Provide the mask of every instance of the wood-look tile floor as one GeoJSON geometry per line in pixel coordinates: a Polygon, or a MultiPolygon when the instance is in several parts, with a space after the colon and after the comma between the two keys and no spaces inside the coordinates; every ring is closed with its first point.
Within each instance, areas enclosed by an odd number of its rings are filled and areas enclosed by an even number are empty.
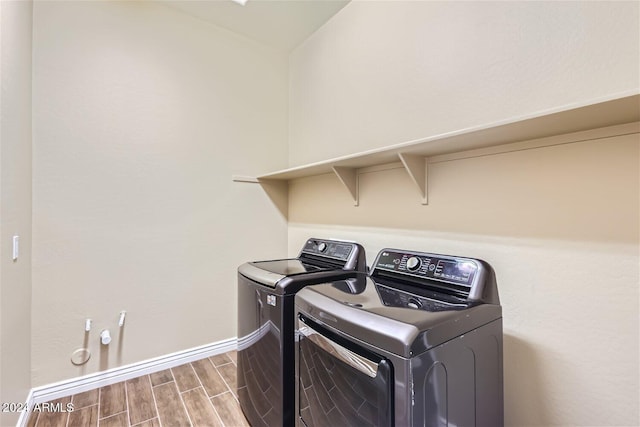
{"type": "Polygon", "coordinates": [[[27,427],[174,427],[189,426],[224,427],[249,426],[238,404],[236,393],[236,352],[233,351],[192,362],[176,367],[52,401],[53,405],[60,403],[63,408],[68,402],[73,404],[73,412],[54,411],[34,411],[29,418],[27,427]]]}

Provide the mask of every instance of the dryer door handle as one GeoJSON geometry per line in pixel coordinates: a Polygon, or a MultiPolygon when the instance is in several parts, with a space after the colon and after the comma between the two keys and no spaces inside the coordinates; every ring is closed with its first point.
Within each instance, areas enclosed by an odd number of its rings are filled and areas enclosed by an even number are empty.
{"type": "Polygon", "coordinates": [[[299,321],[299,332],[324,351],[362,373],[372,378],[377,376],[379,364],[364,357],[346,348],[324,336],[319,332],[301,321],[299,321]]]}

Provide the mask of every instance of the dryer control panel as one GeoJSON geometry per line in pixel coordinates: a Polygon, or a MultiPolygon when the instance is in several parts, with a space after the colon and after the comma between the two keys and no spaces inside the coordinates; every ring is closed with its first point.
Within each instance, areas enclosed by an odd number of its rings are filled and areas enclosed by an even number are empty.
{"type": "MultiPolygon", "coordinates": [[[[403,289],[413,293],[417,290],[421,289],[438,299],[452,297],[459,301],[471,303],[484,303],[499,304],[499,299],[494,271],[488,263],[479,259],[421,252],[392,249],[383,249],[378,254],[370,275],[375,280],[380,279],[380,282],[394,289],[403,289]]],[[[412,307],[407,299],[407,306],[412,307]]]]}
{"type": "Polygon", "coordinates": [[[435,280],[453,283],[471,287],[481,265],[475,260],[471,259],[424,253],[400,252],[388,250],[384,250],[379,254],[374,266],[374,270],[378,269],[401,274],[407,274],[418,278],[435,280]]]}

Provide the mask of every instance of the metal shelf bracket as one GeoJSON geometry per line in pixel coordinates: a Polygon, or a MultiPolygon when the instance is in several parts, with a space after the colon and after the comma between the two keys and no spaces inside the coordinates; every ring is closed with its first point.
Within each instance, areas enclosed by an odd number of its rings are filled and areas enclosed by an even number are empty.
{"type": "Polygon", "coordinates": [[[397,153],[406,170],[418,189],[422,198],[422,205],[428,205],[428,188],[427,184],[428,176],[428,157],[404,153],[397,153]]]}
{"type": "Polygon", "coordinates": [[[354,202],[354,206],[359,206],[359,197],[358,178],[357,169],[347,167],[333,166],[332,169],[339,179],[349,192],[354,202]]]}

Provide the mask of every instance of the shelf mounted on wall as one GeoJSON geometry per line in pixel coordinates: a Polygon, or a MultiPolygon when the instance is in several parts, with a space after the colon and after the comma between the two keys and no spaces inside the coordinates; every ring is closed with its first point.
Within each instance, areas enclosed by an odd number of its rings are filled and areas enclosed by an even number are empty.
{"type": "Polygon", "coordinates": [[[640,122],[640,94],[637,89],[577,104],[569,105],[473,127],[457,130],[402,143],[274,172],[256,177],[234,176],[234,181],[259,183],[285,216],[287,212],[288,182],[299,178],[330,173],[334,173],[349,193],[355,206],[359,206],[359,169],[388,164],[400,161],[418,189],[422,205],[428,205],[428,169],[429,159],[438,156],[446,156],[473,150],[505,148],[506,151],[519,149],[515,147],[508,147],[525,141],[540,140],[541,145],[556,143],[542,141],[546,138],[603,128],[626,125],[632,125],[635,133],[640,122]]]}

